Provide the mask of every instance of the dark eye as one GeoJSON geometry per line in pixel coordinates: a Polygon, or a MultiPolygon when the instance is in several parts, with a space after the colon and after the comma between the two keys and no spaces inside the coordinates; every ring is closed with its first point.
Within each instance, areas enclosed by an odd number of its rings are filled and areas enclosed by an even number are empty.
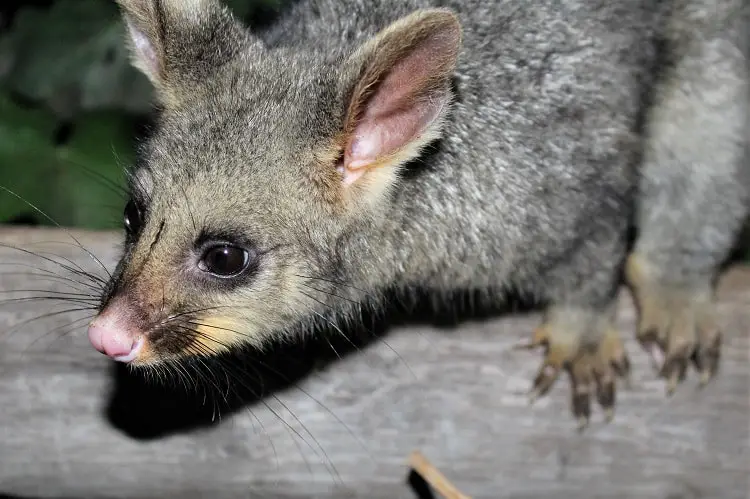
{"type": "Polygon", "coordinates": [[[212,247],[205,251],[201,260],[198,265],[200,269],[220,277],[232,277],[238,275],[246,269],[250,260],[250,256],[247,250],[235,246],[227,245],[220,245],[212,247]]]}
{"type": "Polygon", "coordinates": [[[133,234],[138,232],[140,228],[141,224],[141,215],[139,210],[135,203],[131,200],[125,205],[124,216],[124,226],[126,230],[129,234],[133,234]]]}

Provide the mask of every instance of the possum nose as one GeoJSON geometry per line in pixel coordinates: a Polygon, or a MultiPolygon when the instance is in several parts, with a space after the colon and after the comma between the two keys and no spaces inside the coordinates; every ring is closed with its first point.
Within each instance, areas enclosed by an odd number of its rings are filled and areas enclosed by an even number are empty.
{"type": "Polygon", "coordinates": [[[136,358],[143,344],[143,337],[134,335],[122,329],[108,325],[106,319],[98,324],[96,320],[89,326],[88,333],[89,339],[93,347],[98,351],[108,356],[117,361],[124,362],[130,362],[136,358]]]}

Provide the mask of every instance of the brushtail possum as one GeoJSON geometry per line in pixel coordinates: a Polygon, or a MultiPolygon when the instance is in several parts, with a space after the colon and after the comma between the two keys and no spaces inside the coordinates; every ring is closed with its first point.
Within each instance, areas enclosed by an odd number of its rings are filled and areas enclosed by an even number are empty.
{"type": "Polygon", "coordinates": [[[714,281],[748,213],[750,203],[748,45],[748,1],[730,0],[301,0],[291,4],[272,25],[253,31],[216,0],[119,0],[134,64],[152,81],[160,112],[128,176],[130,198],[124,210],[124,252],[102,297],[99,313],[88,329],[94,348],[132,366],[153,367],[199,356],[212,356],[242,346],[262,348],[269,339],[294,338],[322,319],[343,323],[367,306],[377,306],[386,292],[480,290],[493,298],[513,289],[544,304],[544,316],[528,345],[546,347],[533,392],[544,395],[561,372],[570,372],[574,416],[584,426],[596,399],[611,418],[617,377],[628,372],[628,357],[614,324],[616,291],[624,280],[632,288],[640,316],[636,336],[659,361],[669,390],[675,389],[688,367],[695,365],[703,383],[710,379],[719,365],[721,336],[714,303],[714,281]],[[628,232],[634,225],[638,237],[629,245],[628,232]]]}

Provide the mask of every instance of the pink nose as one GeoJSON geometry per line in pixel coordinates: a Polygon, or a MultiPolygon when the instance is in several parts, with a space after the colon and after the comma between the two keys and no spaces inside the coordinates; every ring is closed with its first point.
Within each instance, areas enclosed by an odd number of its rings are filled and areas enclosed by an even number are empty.
{"type": "Polygon", "coordinates": [[[130,362],[136,358],[143,344],[143,337],[136,337],[127,332],[115,327],[110,327],[105,324],[99,324],[95,321],[89,326],[88,333],[89,339],[94,348],[98,351],[120,362],[130,362]]]}

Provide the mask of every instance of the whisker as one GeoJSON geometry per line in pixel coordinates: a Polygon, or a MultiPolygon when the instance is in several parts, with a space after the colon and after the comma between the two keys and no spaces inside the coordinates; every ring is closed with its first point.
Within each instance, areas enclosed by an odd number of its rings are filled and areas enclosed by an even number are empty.
{"type": "MultiPolygon", "coordinates": [[[[392,353],[394,353],[399,360],[409,371],[416,379],[416,375],[408,364],[403,358],[383,337],[379,337],[371,332],[370,330],[365,328],[372,338],[383,343],[392,353]]],[[[337,325],[314,310],[310,309],[310,311],[324,320],[342,336],[352,346],[358,351],[362,350],[352,342],[349,338],[337,325]]],[[[319,300],[304,292],[299,291],[305,296],[317,302],[327,308],[331,309],[331,306],[319,300]]]]}
{"type": "Polygon", "coordinates": [[[186,204],[188,209],[188,212],[191,218],[194,230],[197,235],[198,231],[198,227],[195,219],[193,213],[190,203],[189,196],[188,198],[187,193],[184,187],[184,185],[180,184],[179,184],[185,199],[186,204]]]}
{"type": "Polygon", "coordinates": [[[127,195],[127,189],[122,185],[114,181],[103,174],[102,173],[90,168],[84,164],[79,162],[68,159],[66,162],[69,164],[79,168],[99,181],[101,181],[101,185],[108,187],[114,194],[127,195]]]}
{"type": "Polygon", "coordinates": [[[66,232],[78,245],[85,253],[102,267],[111,279],[112,277],[108,270],[101,261],[81,244],[70,231],[64,228],[47,214],[33,204],[14,192],[0,184],[0,189],[1,189],[12,195],[33,209],[52,223],[58,228],[66,232]]]}
{"type": "Polygon", "coordinates": [[[23,272],[19,271],[17,272],[0,272],[0,277],[7,276],[19,276],[34,278],[39,282],[47,282],[55,284],[61,284],[66,286],[77,292],[79,292],[91,294],[72,284],[78,284],[85,285],[85,284],[70,278],[52,273],[42,273],[42,274],[31,272],[23,272]]]}
{"type": "Polygon", "coordinates": [[[346,301],[352,304],[359,305],[359,302],[339,295],[335,293],[324,290],[319,289],[306,283],[300,283],[304,286],[312,290],[346,301]]]}
{"type": "MultiPolygon", "coordinates": [[[[323,320],[327,323],[334,329],[357,351],[361,351],[359,347],[351,341],[351,339],[333,322],[321,314],[314,310],[308,307],[311,312],[323,320]]],[[[309,295],[304,292],[301,292],[302,294],[326,307],[330,308],[331,307],[309,295]]]]}
{"type": "MultiPolygon", "coordinates": [[[[47,251],[39,251],[37,255],[48,255],[64,260],[83,275],[85,275],[102,283],[105,284],[106,280],[92,273],[86,271],[81,265],[70,259],[61,255],[47,251]]],[[[53,244],[66,245],[77,247],[75,244],[63,241],[57,241],[53,244]]],[[[43,244],[43,242],[33,242],[28,244],[29,247],[43,244]]],[[[50,242],[44,242],[44,244],[50,244],[50,242]]]]}
{"type": "MultiPolygon", "coordinates": [[[[261,429],[261,433],[265,435],[274,455],[277,471],[280,467],[277,449],[270,434],[269,434],[260,418],[256,415],[250,406],[245,408],[248,412],[253,420],[257,421],[261,429]]],[[[227,370],[225,367],[223,370],[227,383],[227,393],[220,389],[218,379],[214,382],[209,379],[216,392],[220,394],[225,404],[229,405],[228,393],[231,388],[231,383],[228,377],[227,370]]],[[[210,357],[211,353],[204,345],[198,344],[195,348],[205,356],[210,357]]],[[[205,363],[203,359],[199,356],[195,359],[202,364],[215,380],[215,376],[209,366],[205,363]]],[[[313,473],[308,461],[302,456],[311,473],[313,473]]],[[[220,410],[218,410],[218,404],[216,404],[217,411],[219,416],[219,420],[221,420],[220,410]]]]}
{"type": "MultiPolygon", "coordinates": [[[[340,477],[339,474],[327,453],[320,443],[299,418],[283,401],[274,394],[270,394],[272,398],[278,402],[284,410],[288,412],[292,417],[304,430],[309,436],[323,455],[322,457],[315,448],[307,441],[303,435],[282,417],[265,402],[264,403],[274,414],[278,418],[284,423],[287,428],[293,432],[320,458],[328,462],[326,466],[330,465],[334,472],[340,477]]],[[[183,326],[177,326],[183,330],[217,343],[218,344],[226,346],[218,340],[196,330],[192,330],[183,326]]],[[[233,376],[233,378],[251,393],[255,392],[239,377],[233,376]]],[[[236,366],[232,366],[232,369],[236,369],[236,366]]]]}
{"type": "Polygon", "coordinates": [[[19,328],[39,320],[46,319],[57,316],[70,313],[97,310],[99,307],[77,307],[43,314],[17,324],[10,329],[3,332],[9,334],[13,333],[19,328]]]}
{"type": "Polygon", "coordinates": [[[33,252],[29,250],[0,242],[0,247],[4,247],[10,249],[24,253],[54,264],[64,269],[77,275],[85,277],[96,283],[105,283],[99,277],[84,271],[82,271],[64,264],[49,257],[46,257],[41,254],[33,252]]]}
{"type": "Polygon", "coordinates": [[[0,306],[8,304],[30,302],[49,300],[50,301],[56,301],[68,303],[75,303],[88,305],[92,305],[92,309],[96,303],[94,300],[88,300],[80,298],[69,298],[57,296],[33,296],[31,297],[27,297],[9,298],[0,300],[0,306]]]}
{"type": "Polygon", "coordinates": [[[355,290],[361,293],[366,296],[368,296],[371,294],[366,291],[351,284],[342,281],[329,278],[309,276],[299,274],[295,274],[296,277],[303,279],[316,280],[338,285],[338,286],[347,287],[355,290]]]}
{"type": "Polygon", "coordinates": [[[71,333],[81,326],[80,323],[91,320],[96,314],[90,314],[85,316],[66,324],[59,326],[48,331],[44,334],[31,342],[26,350],[30,348],[39,341],[59,332],[63,329],[62,333],[58,334],[58,339],[67,335],[71,333]]]}
{"type": "MultiPolygon", "coordinates": [[[[191,324],[196,326],[200,326],[223,331],[230,332],[239,336],[247,338],[252,338],[248,334],[239,332],[232,329],[206,324],[190,320],[186,321],[183,323],[191,324]]],[[[231,347],[222,343],[222,345],[229,349],[231,347]]]]}
{"type": "MultiPolygon", "coordinates": [[[[345,428],[352,438],[359,443],[369,456],[372,457],[370,451],[366,446],[363,441],[357,437],[348,425],[328,407],[296,383],[291,383],[295,388],[332,416],[340,424],[345,428]]],[[[261,365],[288,382],[292,382],[286,376],[277,369],[271,366],[266,363],[260,362],[261,365]]],[[[205,333],[202,333],[193,329],[193,333],[197,333],[223,346],[228,349],[231,347],[205,333]]],[[[359,350],[357,346],[339,329],[337,328],[342,335],[355,349],[359,350]]],[[[207,327],[214,327],[209,325],[191,321],[184,321],[184,323],[207,327]]],[[[239,332],[225,328],[219,328],[239,335],[239,332]]],[[[338,354],[329,341],[329,344],[336,354],[338,354]]],[[[328,322],[335,328],[335,324],[328,322]]]]}
{"type": "Polygon", "coordinates": [[[220,309],[225,308],[239,308],[234,306],[213,306],[199,309],[195,309],[173,315],[167,318],[162,324],[166,324],[172,321],[185,316],[193,315],[198,313],[220,309]]]}
{"type": "MultiPolygon", "coordinates": [[[[313,474],[312,467],[301,446],[298,440],[294,437],[293,432],[320,458],[320,456],[314,448],[295,430],[289,424],[285,419],[262,398],[262,394],[258,394],[253,392],[253,396],[262,403],[265,408],[278,420],[282,422],[286,430],[301,456],[309,473],[313,474]]],[[[247,406],[247,410],[253,415],[260,425],[263,432],[267,435],[269,444],[275,457],[277,470],[281,467],[278,458],[278,452],[273,440],[259,417],[255,416],[251,408],[247,406]]],[[[245,389],[249,389],[237,374],[233,372],[236,367],[220,359],[219,363],[228,377],[231,376],[234,381],[240,383],[245,389]]],[[[262,379],[259,375],[259,380],[262,384],[262,379]]]]}
{"type": "Polygon", "coordinates": [[[0,294],[17,293],[48,293],[52,295],[67,296],[77,297],[82,296],[86,296],[91,298],[95,298],[93,296],[87,293],[74,293],[65,291],[61,291],[41,289],[16,289],[12,290],[0,290],[0,294]]]}

